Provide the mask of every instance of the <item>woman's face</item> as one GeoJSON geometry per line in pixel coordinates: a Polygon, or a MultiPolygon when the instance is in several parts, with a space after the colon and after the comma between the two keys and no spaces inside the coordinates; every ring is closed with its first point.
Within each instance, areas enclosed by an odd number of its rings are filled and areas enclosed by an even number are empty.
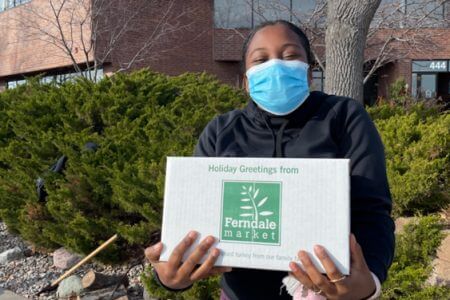
{"type": "MultiPolygon", "coordinates": [[[[263,63],[271,59],[294,60],[299,60],[303,62],[308,63],[306,51],[302,45],[298,36],[286,26],[282,24],[277,24],[275,25],[267,26],[258,31],[254,36],[249,45],[247,50],[245,68],[247,70],[253,66],[263,63]]],[[[308,74],[309,85],[311,85],[312,79],[312,73],[310,68],[308,74]]],[[[245,75],[244,78],[245,89],[248,91],[248,81],[245,75]]]]}

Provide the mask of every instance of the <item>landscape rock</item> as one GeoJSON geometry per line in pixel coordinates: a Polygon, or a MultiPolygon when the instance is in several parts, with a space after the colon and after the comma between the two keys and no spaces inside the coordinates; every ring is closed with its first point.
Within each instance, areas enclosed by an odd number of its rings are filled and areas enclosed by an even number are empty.
{"type": "Polygon", "coordinates": [[[25,300],[27,299],[14,293],[8,290],[3,290],[1,287],[0,290],[0,300],[25,300]]]}
{"type": "Polygon", "coordinates": [[[67,298],[74,295],[80,295],[83,290],[81,279],[78,275],[73,275],[69,277],[60,282],[57,290],[57,294],[58,298],[67,298]]]}
{"type": "Polygon", "coordinates": [[[127,291],[127,290],[124,285],[119,286],[113,285],[112,286],[102,289],[95,290],[93,291],[89,291],[80,296],[80,300],[97,300],[101,299],[118,300],[116,299],[128,300],[127,291]]]}
{"type": "MultiPolygon", "coordinates": [[[[0,222],[0,253],[6,250],[16,247],[23,249],[24,256],[5,265],[0,265],[0,290],[7,290],[30,299],[37,300],[56,300],[56,290],[44,293],[36,298],[36,293],[63,274],[64,270],[57,268],[53,265],[53,257],[47,253],[33,250],[33,246],[24,241],[18,236],[8,231],[7,226],[2,222],[0,222]]],[[[128,279],[130,285],[127,290],[129,300],[142,300],[142,293],[143,287],[140,279],[144,266],[141,264],[134,265],[134,261],[121,265],[110,266],[91,261],[82,266],[77,270],[77,274],[82,276],[92,269],[98,272],[110,275],[117,275],[127,273],[128,279]]]]}
{"type": "Polygon", "coordinates": [[[149,294],[145,288],[144,287],[143,294],[143,299],[146,300],[158,300],[158,299],[151,296],[149,294]]]}
{"type": "Polygon", "coordinates": [[[66,269],[70,268],[80,261],[81,257],[68,251],[64,248],[60,248],[53,252],[53,265],[58,268],[63,270],[66,269]]]}
{"type": "Polygon", "coordinates": [[[450,206],[446,207],[448,208],[442,210],[439,214],[443,222],[443,226],[445,230],[450,230],[450,206]]]}
{"type": "Polygon", "coordinates": [[[446,286],[450,286],[450,234],[447,234],[437,251],[437,256],[432,263],[433,267],[433,271],[428,280],[428,283],[432,285],[446,286]]]}
{"type": "Polygon", "coordinates": [[[20,247],[16,247],[5,251],[0,254],[0,265],[4,265],[12,261],[19,259],[23,257],[23,252],[21,248],[20,247]]]}
{"type": "Polygon", "coordinates": [[[403,233],[404,229],[404,226],[412,222],[415,218],[413,217],[400,217],[395,220],[395,232],[396,234],[400,234],[403,233]]]}

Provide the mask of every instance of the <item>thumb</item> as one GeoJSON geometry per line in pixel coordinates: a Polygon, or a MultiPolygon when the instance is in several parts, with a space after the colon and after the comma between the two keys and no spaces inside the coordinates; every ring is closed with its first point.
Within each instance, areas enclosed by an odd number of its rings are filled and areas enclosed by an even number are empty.
{"type": "Polygon", "coordinates": [[[358,269],[362,268],[365,264],[365,260],[362,251],[361,247],[357,242],[354,234],[352,233],[350,237],[350,244],[351,258],[351,262],[352,266],[357,268],[358,269]]]}
{"type": "Polygon", "coordinates": [[[154,263],[159,262],[159,260],[163,247],[163,246],[162,242],[158,242],[158,243],[152,246],[145,249],[145,255],[147,259],[148,259],[150,263],[154,263]]]}

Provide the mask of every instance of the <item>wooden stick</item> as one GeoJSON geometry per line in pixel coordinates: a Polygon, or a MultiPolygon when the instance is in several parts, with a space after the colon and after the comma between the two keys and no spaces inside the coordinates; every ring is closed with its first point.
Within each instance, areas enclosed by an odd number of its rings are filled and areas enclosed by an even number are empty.
{"type": "Polygon", "coordinates": [[[108,240],[102,244],[96,249],[83,259],[53,282],[52,282],[50,286],[53,287],[57,285],[63,280],[70,275],[77,269],[88,261],[114,241],[119,237],[116,233],[114,236],[113,236],[108,240]]]}

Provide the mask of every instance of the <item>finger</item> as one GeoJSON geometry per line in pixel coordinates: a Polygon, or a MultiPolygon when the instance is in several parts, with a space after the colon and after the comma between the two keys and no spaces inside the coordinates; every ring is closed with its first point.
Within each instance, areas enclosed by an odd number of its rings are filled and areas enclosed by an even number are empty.
{"type": "Polygon", "coordinates": [[[168,266],[172,269],[178,269],[184,254],[187,249],[192,245],[194,241],[198,234],[194,231],[190,231],[186,236],[174,249],[171,254],[168,260],[168,266]]]}
{"type": "Polygon", "coordinates": [[[220,254],[220,250],[214,247],[206,259],[201,265],[200,267],[195,270],[196,271],[192,273],[190,277],[191,280],[194,281],[205,278],[214,266],[215,262],[219,256],[220,254]]]}
{"type": "Polygon", "coordinates": [[[351,234],[350,241],[351,261],[352,268],[360,269],[364,267],[365,265],[365,260],[362,251],[361,247],[357,242],[355,237],[354,234],[351,234]]]}
{"type": "Polygon", "coordinates": [[[313,283],[316,286],[322,291],[328,295],[333,295],[336,291],[336,286],[330,283],[328,279],[318,271],[316,267],[313,263],[308,254],[304,251],[300,251],[299,253],[299,257],[303,265],[306,272],[313,283]]]}
{"type": "Polygon", "coordinates": [[[190,275],[196,266],[207,253],[215,241],[214,237],[210,236],[208,236],[200,243],[184,262],[177,273],[180,276],[184,278],[190,275]]]}
{"type": "Polygon", "coordinates": [[[301,268],[296,262],[291,262],[289,265],[289,266],[292,271],[292,275],[305,286],[309,289],[314,290],[315,288],[313,283],[306,272],[303,270],[301,268]]]}
{"type": "Polygon", "coordinates": [[[232,267],[224,266],[217,266],[219,267],[214,267],[210,270],[213,272],[222,273],[231,272],[233,270],[232,267]]]}
{"type": "Polygon", "coordinates": [[[145,255],[149,262],[153,264],[159,262],[159,260],[163,247],[162,242],[158,242],[158,243],[152,246],[145,249],[145,255]]]}
{"type": "MultiPolygon", "coordinates": [[[[314,248],[314,252],[321,262],[325,270],[327,275],[330,280],[336,280],[342,278],[342,274],[338,269],[326,251],[326,250],[323,246],[317,245],[314,248]]],[[[336,284],[340,284],[342,285],[345,280],[341,280],[335,283],[336,284]]]]}
{"type": "Polygon", "coordinates": [[[231,267],[214,267],[209,271],[208,276],[213,276],[225,273],[233,271],[231,267]]]}

